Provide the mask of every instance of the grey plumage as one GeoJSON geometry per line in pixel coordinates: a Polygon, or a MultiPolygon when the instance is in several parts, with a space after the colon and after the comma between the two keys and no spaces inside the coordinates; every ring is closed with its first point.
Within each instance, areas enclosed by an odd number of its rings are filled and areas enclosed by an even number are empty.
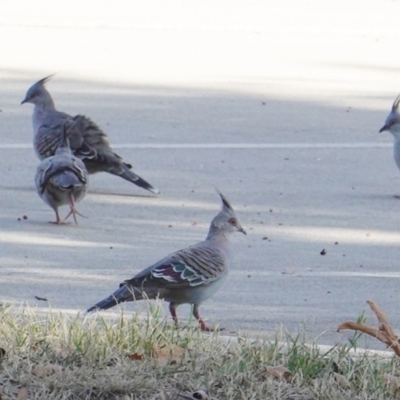
{"type": "Polygon", "coordinates": [[[81,215],[75,208],[75,203],[83,199],[87,190],[87,171],[83,162],[78,158],[73,155],[70,149],[66,128],[64,128],[61,143],[53,156],[44,159],[38,166],[35,178],[37,192],[44,202],[54,209],[56,216],[55,224],[62,224],[72,213],[75,223],[77,224],[76,214],[81,215]],[[64,205],[69,205],[71,210],[63,222],[60,218],[58,208],[64,205]]]}
{"type": "Polygon", "coordinates": [[[384,131],[389,131],[393,135],[394,139],[394,144],[393,153],[396,164],[400,170],[400,94],[395,100],[393,104],[390,112],[386,119],[384,126],[379,130],[380,133],[384,131]]]}
{"type": "Polygon", "coordinates": [[[120,156],[113,152],[107,139],[107,135],[88,117],[81,115],[77,115],[73,117],[56,109],[54,102],[50,94],[45,87],[45,83],[53,76],[49,76],[40,80],[30,87],[25,98],[20,104],[31,103],[35,105],[32,119],[33,123],[34,137],[34,148],[37,155],[41,160],[55,154],[56,150],[61,142],[64,129],[66,127],[70,142],[70,146],[75,156],[81,158],[85,164],[89,174],[100,172],[106,172],[120,177],[137,185],[158,195],[159,191],[146,181],[132,171],[132,165],[124,162],[120,156]]]}
{"type": "Polygon", "coordinates": [[[131,279],[123,282],[118,290],[85,311],[89,313],[98,310],[106,310],[122,302],[148,299],[161,298],[170,303],[169,307],[173,320],[177,325],[176,307],[181,304],[188,303],[193,305],[193,315],[199,322],[201,329],[210,330],[199,315],[199,306],[216,292],[225,280],[230,262],[230,236],[235,232],[241,232],[246,234],[234,210],[222,193],[218,192],[222,201],[222,209],[212,221],[209,230],[207,237],[204,241],[173,253],[140,272],[131,279]]]}

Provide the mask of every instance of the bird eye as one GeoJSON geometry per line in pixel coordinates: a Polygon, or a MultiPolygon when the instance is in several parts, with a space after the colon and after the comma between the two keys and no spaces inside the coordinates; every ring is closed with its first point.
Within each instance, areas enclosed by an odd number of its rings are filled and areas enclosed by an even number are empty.
{"type": "Polygon", "coordinates": [[[231,218],[231,220],[230,218],[228,222],[233,226],[236,226],[237,224],[237,222],[235,218],[231,218]]]}

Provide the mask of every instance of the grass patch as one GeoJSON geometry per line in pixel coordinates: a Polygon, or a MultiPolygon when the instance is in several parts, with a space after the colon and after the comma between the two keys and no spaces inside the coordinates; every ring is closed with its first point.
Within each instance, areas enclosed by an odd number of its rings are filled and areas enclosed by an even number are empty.
{"type": "Polygon", "coordinates": [[[384,359],[369,355],[351,356],[357,340],[336,346],[324,352],[317,346],[306,344],[302,335],[294,337],[287,333],[281,334],[273,340],[240,337],[232,339],[230,343],[218,333],[204,334],[196,328],[177,329],[164,319],[160,310],[154,307],[151,318],[144,320],[136,317],[105,319],[99,315],[85,319],[51,312],[44,316],[26,307],[16,308],[2,306],[0,310],[0,357],[0,396],[3,400],[20,398],[39,399],[137,399],[172,400],[184,393],[191,393],[200,389],[208,390],[209,398],[221,400],[282,399],[290,400],[333,399],[364,399],[385,400],[397,397],[397,379],[400,363],[397,357],[384,359]],[[285,366],[285,374],[281,376],[276,366],[285,366]],[[27,389],[28,397],[22,397],[21,387],[27,389]]]}

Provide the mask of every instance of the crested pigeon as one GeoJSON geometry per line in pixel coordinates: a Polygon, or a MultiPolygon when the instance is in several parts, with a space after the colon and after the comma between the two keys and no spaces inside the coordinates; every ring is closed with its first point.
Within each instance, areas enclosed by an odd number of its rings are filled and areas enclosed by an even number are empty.
{"type": "Polygon", "coordinates": [[[176,309],[180,304],[188,303],[193,306],[193,315],[199,323],[202,330],[209,331],[213,329],[208,327],[199,314],[199,305],[212,296],[220,287],[226,278],[230,261],[230,237],[235,232],[246,233],[228,200],[222,193],[218,191],[222,204],[222,209],[214,218],[211,223],[206,240],[173,253],[141,271],[131,279],[124,281],[116,291],[106,298],[86,310],[86,314],[99,310],[106,310],[122,302],[160,298],[168,302],[171,315],[175,324],[178,325],[176,309]]]}
{"type": "Polygon", "coordinates": [[[50,206],[55,211],[56,219],[55,224],[64,224],[68,218],[72,213],[75,223],[77,224],[76,214],[81,215],[75,208],[75,203],[80,201],[85,196],[87,189],[87,171],[83,162],[72,154],[65,126],[61,143],[53,156],[44,159],[38,166],[35,178],[37,192],[44,202],[50,206]],[[63,222],[60,217],[58,207],[69,204],[71,210],[63,222]]]}
{"type": "Polygon", "coordinates": [[[384,126],[379,130],[379,134],[384,131],[389,131],[393,135],[394,139],[394,159],[398,168],[400,169],[400,94],[395,100],[393,104],[390,112],[386,119],[384,126]]]}
{"type": "Polygon", "coordinates": [[[62,139],[64,126],[66,125],[70,142],[70,146],[75,156],[81,158],[85,164],[89,174],[100,172],[106,172],[120,177],[156,194],[160,194],[158,190],[146,181],[137,175],[132,170],[132,165],[124,162],[121,157],[112,150],[108,141],[106,133],[101,130],[92,120],[85,116],[81,115],[77,115],[73,117],[63,112],[56,110],[54,102],[45,85],[53,75],[51,75],[40,80],[30,87],[26,94],[25,98],[20,104],[31,103],[35,105],[33,113],[34,148],[37,155],[41,160],[47,157],[54,155],[57,148],[62,139]]]}

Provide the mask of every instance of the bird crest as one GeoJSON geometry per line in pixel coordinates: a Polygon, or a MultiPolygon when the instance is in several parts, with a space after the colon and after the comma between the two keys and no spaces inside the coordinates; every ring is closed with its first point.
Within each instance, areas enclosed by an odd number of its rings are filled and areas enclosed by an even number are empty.
{"type": "Polygon", "coordinates": [[[400,101],[400,93],[395,100],[392,107],[392,111],[397,112],[399,111],[400,101]]]}
{"type": "Polygon", "coordinates": [[[218,193],[221,199],[222,203],[222,210],[226,211],[227,212],[232,212],[234,211],[233,208],[228,200],[222,193],[219,189],[215,187],[216,192],[218,193]]]}
{"type": "Polygon", "coordinates": [[[42,79],[35,83],[38,85],[42,85],[42,86],[50,80],[56,73],[52,74],[42,79]]]}

